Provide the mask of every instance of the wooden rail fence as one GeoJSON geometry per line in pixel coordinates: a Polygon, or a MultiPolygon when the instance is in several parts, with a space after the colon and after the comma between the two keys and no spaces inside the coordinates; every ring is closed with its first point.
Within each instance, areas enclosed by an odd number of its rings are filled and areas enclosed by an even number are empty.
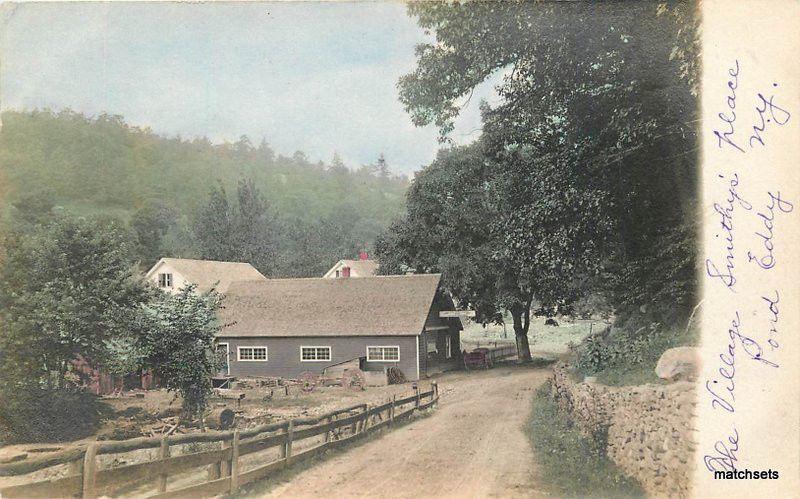
{"type": "Polygon", "coordinates": [[[493,362],[517,355],[517,348],[515,344],[500,346],[496,346],[488,349],[488,353],[487,357],[493,362]]]}
{"type": "Polygon", "coordinates": [[[415,390],[415,394],[401,399],[392,398],[389,402],[376,406],[361,404],[333,411],[317,417],[293,419],[242,430],[220,431],[151,438],[145,437],[122,441],[93,442],[87,446],[68,450],[45,457],[0,465],[0,476],[23,475],[60,465],[68,465],[68,476],[0,488],[0,498],[79,497],[90,499],[105,495],[114,496],[124,495],[126,490],[137,489],[136,495],[155,498],[208,497],[237,491],[242,485],[262,479],[277,471],[313,457],[328,449],[336,448],[380,429],[393,427],[395,422],[410,418],[415,412],[436,406],[439,396],[437,383],[433,382],[429,391],[415,390]],[[158,449],[158,459],[115,467],[99,467],[97,456],[135,451],[143,449],[158,449]],[[279,458],[264,464],[260,460],[255,468],[244,471],[241,457],[277,447],[279,458]],[[169,490],[169,477],[183,473],[202,472],[203,467],[207,468],[205,481],[169,490]],[[178,445],[221,442],[219,449],[172,456],[170,451],[178,445]],[[323,441],[295,452],[298,441],[324,435],[323,441]],[[149,491],[140,491],[149,484],[149,491]]]}
{"type": "Polygon", "coordinates": [[[494,347],[481,347],[479,346],[470,352],[465,352],[463,356],[464,367],[468,370],[471,369],[482,368],[487,369],[491,367],[500,360],[517,355],[516,344],[496,346],[496,342],[494,347]]]}

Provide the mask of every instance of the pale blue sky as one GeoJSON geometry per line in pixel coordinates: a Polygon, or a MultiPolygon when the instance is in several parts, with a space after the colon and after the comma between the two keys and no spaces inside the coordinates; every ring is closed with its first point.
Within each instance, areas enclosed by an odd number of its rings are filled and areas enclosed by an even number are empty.
{"type": "MultiPolygon", "coordinates": [[[[431,161],[438,147],[436,127],[415,128],[397,99],[396,80],[415,66],[414,45],[426,39],[401,3],[380,3],[140,4],[20,4],[11,12],[4,12],[0,98],[4,109],[69,108],[92,115],[104,112],[121,115],[129,122],[167,135],[208,136],[212,141],[234,140],[246,133],[256,145],[263,135],[278,153],[289,155],[303,149],[311,159],[329,161],[336,150],[350,167],[371,162],[383,151],[393,171],[410,172],[431,161]]],[[[461,144],[475,138],[480,125],[478,105],[482,98],[495,99],[489,83],[474,96],[458,123],[452,138],[461,144]]]]}

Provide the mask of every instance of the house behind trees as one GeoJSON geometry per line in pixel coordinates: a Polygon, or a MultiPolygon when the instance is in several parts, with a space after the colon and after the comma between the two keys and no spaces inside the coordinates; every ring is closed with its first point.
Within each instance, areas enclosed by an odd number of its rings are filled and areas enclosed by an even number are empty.
{"type": "Polygon", "coordinates": [[[366,252],[360,252],[358,260],[352,260],[346,259],[340,260],[329,270],[324,274],[323,278],[329,279],[343,277],[368,277],[376,275],[379,264],[378,261],[370,259],[366,252]]]}
{"type": "Polygon", "coordinates": [[[267,279],[258,270],[248,263],[171,258],[162,258],[146,273],[146,278],[158,287],[168,292],[174,293],[189,283],[196,284],[198,292],[204,292],[213,288],[223,294],[234,281],[262,281],[267,279]]]}

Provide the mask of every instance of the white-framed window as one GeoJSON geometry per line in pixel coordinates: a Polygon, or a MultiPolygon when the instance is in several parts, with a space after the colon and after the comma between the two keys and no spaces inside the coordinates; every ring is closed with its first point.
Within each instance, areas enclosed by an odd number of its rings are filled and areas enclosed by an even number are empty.
{"type": "Polygon", "coordinates": [[[302,362],[307,362],[330,361],[332,357],[332,350],[330,346],[300,346],[300,358],[302,362]]]}
{"type": "Polygon", "coordinates": [[[173,288],[173,275],[170,273],[158,273],[158,283],[159,287],[166,288],[173,288]]]}
{"type": "Polygon", "coordinates": [[[237,349],[237,354],[238,361],[268,361],[268,350],[266,346],[239,346],[237,349]]]}
{"type": "Polygon", "coordinates": [[[400,350],[399,346],[367,346],[367,361],[374,362],[380,361],[383,362],[399,362],[399,358],[400,350]]]}

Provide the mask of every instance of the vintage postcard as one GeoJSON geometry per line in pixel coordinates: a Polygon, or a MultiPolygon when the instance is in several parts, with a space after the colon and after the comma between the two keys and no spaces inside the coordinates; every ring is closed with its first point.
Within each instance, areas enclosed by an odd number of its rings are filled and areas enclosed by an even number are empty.
{"type": "Polygon", "coordinates": [[[800,62],[800,4],[797,0],[549,1],[532,0],[290,1],[265,2],[0,2],[0,498],[63,497],[355,497],[396,498],[675,497],[798,497],[800,489],[800,257],[800,62]]]}

